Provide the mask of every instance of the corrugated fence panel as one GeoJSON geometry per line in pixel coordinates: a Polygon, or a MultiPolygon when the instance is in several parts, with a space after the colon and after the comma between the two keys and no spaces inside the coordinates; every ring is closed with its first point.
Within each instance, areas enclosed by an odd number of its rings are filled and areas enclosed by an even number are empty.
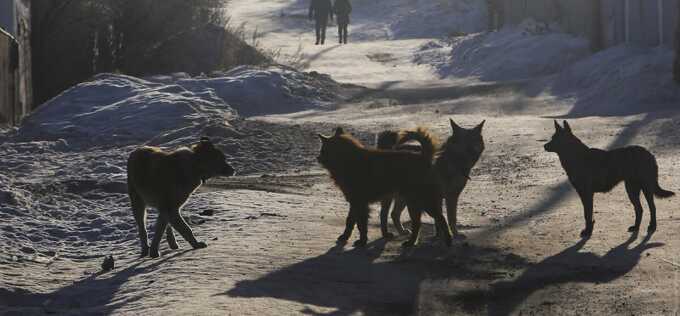
{"type": "Polygon", "coordinates": [[[632,45],[647,46],[657,46],[662,43],[668,46],[673,45],[679,17],[678,12],[679,0],[602,0],[598,1],[590,0],[504,0],[504,6],[505,22],[516,25],[529,18],[544,22],[558,22],[566,32],[586,37],[597,47],[607,48],[624,43],[628,40],[632,45]],[[626,3],[629,9],[626,12],[626,3]]]}
{"type": "Polygon", "coordinates": [[[11,66],[11,49],[12,39],[0,30],[0,123],[10,123],[13,115],[14,99],[13,78],[11,66]]]}
{"type": "Polygon", "coordinates": [[[665,0],[663,4],[663,11],[664,41],[664,45],[671,47],[673,47],[675,40],[675,34],[679,19],[678,13],[679,11],[680,1],[676,0],[665,0]]]}

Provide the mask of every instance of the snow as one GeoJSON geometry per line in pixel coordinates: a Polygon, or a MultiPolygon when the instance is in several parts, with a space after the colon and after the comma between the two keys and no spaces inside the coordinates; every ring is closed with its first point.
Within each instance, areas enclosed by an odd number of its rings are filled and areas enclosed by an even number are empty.
{"type": "Polygon", "coordinates": [[[671,109],[676,109],[680,103],[680,90],[673,80],[672,66],[674,55],[673,51],[664,47],[650,48],[640,48],[623,45],[602,51],[576,62],[557,74],[548,83],[550,93],[562,98],[571,98],[576,101],[570,113],[575,116],[594,115],[626,115],[671,109]]]}
{"type": "MultiPolygon", "coordinates": [[[[311,46],[311,26],[306,19],[306,0],[231,0],[233,19],[263,32],[259,41],[268,49],[281,49],[283,58],[299,58],[306,73],[282,66],[240,68],[194,77],[181,73],[138,78],[115,74],[101,74],[64,92],[40,108],[18,129],[0,130],[0,307],[0,314],[207,314],[264,315],[298,314],[389,315],[417,312],[424,314],[462,314],[500,307],[501,311],[552,314],[564,306],[578,306],[580,314],[617,314],[622,306],[637,314],[674,314],[678,283],[667,275],[677,272],[659,259],[677,261],[679,234],[673,200],[659,202],[659,228],[652,243],[628,240],[632,209],[622,187],[607,195],[598,195],[596,237],[574,250],[581,224],[581,204],[568,183],[556,157],[539,146],[552,134],[552,116],[570,116],[572,128],[587,144],[603,148],[634,144],[647,146],[658,158],[662,186],[677,192],[680,163],[678,127],[678,89],[670,81],[671,52],[662,48],[645,49],[622,46],[592,54],[586,40],[563,33],[553,26],[528,21],[519,27],[483,34],[484,1],[355,0],[350,45],[311,46]],[[464,126],[473,126],[485,119],[486,150],[461,198],[459,220],[468,240],[446,250],[430,242],[431,220],[425,218],[423,244],[414,249],[400,249],[401,240],[379,240],[377,216],[371,218],[368,249],[350,249],[334,243],[344,226],[347,203],[315,161],[319,146],[316,133],[330,133],[338,124],[370,145],[377,131],[425,125],[442,138],[450,135],[449,117],[464,126]],[[137,233],[126,192],[125,160],[132,149],[148,143],[170,149],[192,144],[202,135],[210,136],[239,172],[236,178],[211,180],[192,196],[182,212],[199,239],[209,242],[208,248],[192,252],[180,237],[181,251],[171,251],[163,242],[161,259],[139,259],[137,233]],[[516,292],[505,300],[491,301],[494,283],[516,292]],[[98,273],[103,256],[113,254],[117,268],[107,273],[98,273]],[[380,88],[375,91],[351,88],[334,80],[380,88]],[[566,275],[555,283],[542,275],[566,275]],[[626,305],[631,296],[637,299],[637,306],[626,305]],[[593,297],[592,303],[577,301],[581,297],[593,297]],[[520,80],[519,88],[505,83],[520,80]],[[614,279],[602,283],[601,274],[614,279]]],[[[155,211],[150,212],[149,225],[155,221],[155,211]]]]}
{"type": "Polygon", "coordinates": [[[23,140],[64,140],[68,146],[82,146],[97,145],[118,146],[143,143],[173,146],[228,125],[228,121],[240,116],[249,116],[267,113],[286,113],[315,108],[322,108],[339,99],[337,93],[340,87],[329,76],[316,73],[303,73],[280,67],[247,67],[243,66],[224,73],[215,73],[209,78],[193,78],[180,74],[172,76],[153,76],[146,79],[114,74],[99,74],[90,81],[74,86],[40,107],[38,111],[26,118],[18,132],[19,138],[23,140]]]}
{"type": "Polygon", "coordinates": [[[518,26],[510,26],[496,32],[480,33],[425,43],[414,55],[414,62],[430,66],[443,78],[490,82],[529,81],[527,93],[547,95],[572,105],[567,115],[575,116],[596,115],[625,115],[676,108],[680,101],[680,92],[672,78],[671,67],[673,59],[673,51],[665,47],[645,48],[623,45],[592,53],[589,42],[585,39],[561,32],[557,27],[528,19],[518,26]]]}
{"type": "Polygon", "coordinates": [[[533,20],[527,20],[523,24],[504,28],[496,32],[479,33],[452,38],[449,43],[445,42],[431,42],[423,46],[416,54],[415,61],[419,63],[432,65],[441,77],[470,77],[485,81],[519,80],[556,73],[562,70],[576,61],[590,55],[590,49],[588,41],[582,38],[563,33],[540,28],[533,20]]]}
{"type": "Polygon", "coordinates": [[[351,18],[355,21],[354,32],[360,34],[354,38],[359,40],[376,39],[393,39],[428,38],[446,36],[452,34],[460,34],[477,33],[486,29],[487,25],[486,20],[487,8],[485,0],[398,0],[394,1],[384,0],[371,1],[367,0],[352,1],[355,13],[351,18]]]}

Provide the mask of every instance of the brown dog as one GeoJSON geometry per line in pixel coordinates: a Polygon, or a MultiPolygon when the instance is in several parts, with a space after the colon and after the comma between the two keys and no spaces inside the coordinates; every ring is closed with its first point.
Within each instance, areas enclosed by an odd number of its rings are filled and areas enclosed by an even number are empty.
{"type": "MultiPolygon", "coordinates": [[[[446,204],[448,222],[453,236],[459,238],[466,237],[457,231],[457,211],[459,198],[466,186],[471,171],[481,156],[485,148],[482,132],[485,120],[475,127],[469,129],[461,127],[450,119],[452,134],[445,143],[441,151],[437,156],[435,162],[435,169],[444,193],[446,204]]],[[[394,199],[394,207],[391,216],[395,227],[399,234],[407,234],[408,230],[404,229],[400,221],[401,214],[406,206],[405,202],[398,196],[381,201],[381,227],[384,237],[389,238],[393,235],[387,231],[387,218],[390,205],[394,199]]],[[[398,133],[387,131],[379,135],[377,143],[378,148],[392,148],[398,150],[420,150],[407,142],[414,140],[413,133],[405,132],[398,133]]]]}
{"type": "Polygon", "coordinates": [[[408,246],[416,244],[420,233],[422,212],[426,212],[434,218],[436,226],[446,233],[441,235],[447,245],[452,244],[446,221],[442,213],[442,192],[434,174],[433,165],[433,157],[436,150],[435,142],[431,135],[422,129],[417,131],[420,136],[418,140],[422,145],[422,153],[365,148],[360,142],[345,132],[339,127],[333,136],[318,135],[323,143],[318,160],[329,172],[331,177],[343,193],[350,206],[349,213],[347,217],[345,231],[339,236],[338,241],[343,242],[348,240],[356,222],[361,236],[353,245],[364,246],[367,242],[367,228],[370,203],[380,201],[397,193],[405,199],[412,221],[413,232],[410,239],[403,245],[408,246]]]}
{"type": "Polygon", "coordinates": [[[580,141],[572,132],[570,125],[565,120],[563,128],[555,121],[555,132],[550,141],[544,145],[545,151],[557,153],[563,168],[566,172],[572,185],[579,195],[584,208],[585,228],[581,233],[581,237],[590,237],[594,228],[593,211],[593,198],[595,192],[609,192],[618,184],[624,180],[627,193],[635,211],[635,224],[628,229],[629,232],[638,232],[641,222],[643,211],[640,199],[640,191],[644,194],[650,210],[650,223],[647,231],[652,234],[657,228],[654,196],[665,198],[673,196],[673,192],[662,189],[658,182],[658,167],[655,157],[645,148],[638,146],[629,146],[608,151],[589,147],[580,141]]]}
{"type": "Polygon", "coordinates": [[[218,176],[230,176],[234,174],[234,169],[226,162],[225,155],[206,138],[202,138],[200,142],[190,148],[182,148],[172,152],[167,152],[155,147],[143,147],[132,152],[129,157],[127,165],[128,185],[128,191],[134,215],[138,228],[142,251],[142,257],[148,256],[150,251],[151,257],[159,257],[159,246],[164,230],[167,235],[167,241],[171,249],[179,249],[172,228],[176,229],[182,236],[194,249],[205,248],[207,244],[197,241],[192,231],[180,214],[180,210],[192,193],[207,179],[218,176]],[[147,206],[157,209],[159,213],[155,226],[155,234],[149,249],[146,225],[147,206]]]}

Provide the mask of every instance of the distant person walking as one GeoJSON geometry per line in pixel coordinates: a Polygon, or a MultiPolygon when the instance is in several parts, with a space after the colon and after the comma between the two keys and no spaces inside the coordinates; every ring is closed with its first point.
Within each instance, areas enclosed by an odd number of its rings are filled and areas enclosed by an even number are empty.
{"type": "Polygon", "coordinates": [[[329,18],[332,22],[333,18],[333,8],[331,0],[311,0],[309,11],[309,19],[315,19],[316,41],[316,45],[323,44],[325,43],[325,39],[326,31],[329,18]]]}
{"type": "Polygon", "coordinates": [[[348,32],[348,26],[350,22],[350,15],[352,11],[350,0],[335,0],[333,10],[336,15],[337,19],[338,29],[339,43],[342,44],[342,43],[347,44],[348,32]]]}

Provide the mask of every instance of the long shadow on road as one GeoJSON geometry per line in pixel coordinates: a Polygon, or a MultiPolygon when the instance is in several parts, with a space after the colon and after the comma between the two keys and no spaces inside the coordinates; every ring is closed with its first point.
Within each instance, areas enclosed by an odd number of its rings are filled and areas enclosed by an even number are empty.
{"type": "Polygon", "coordinates": [[[219,295],[250,298],[263,297],[285,300],[331,309],[330,313],[314,310],[310,307],[303,308],[300,313],[312,315],[349,315],[359,313],[366,315],[410,315],[419,310],[419,299],[423,294],[421,286],[425,280],[492,280],[500,278],[498,270],[505,271],[510,267],[524,266],[525,262],[520,258],[503,255],[493,248],[460,247],[449,254],[441,246],[424,245],[403,252],[391,261],[378,260],[386,246],[386,241],[382,239],[369,243],[366,249],[354,249],[347,251],[342,251],[341,247],[335,247],[323,254],[275,271],[257,279],[238,282],[235,287],[219,295]]]}
{"type": "Polygon", "coordinates": [[[490,315],[509,315],[533,293],[537,291],[555,285],[575,282],[580,283],[607,283],[615,280],[627,274],[635,268],[639,262],[643,252],[649,249],[663,246],[663,243],[648,243],[651,238],[651,234],[647,235],[640,243],[633,247],[628,247],[638,238],[637,234],[633,234],[630,238],[623,243],[613,248],[602,257],[590,252],[580,252],[587,239],[583,239],[574,245],[529,267],[519,278],[508,282],[504,281],[493,284],[486,296],[488,300],[488,311],[490,315]]]}

